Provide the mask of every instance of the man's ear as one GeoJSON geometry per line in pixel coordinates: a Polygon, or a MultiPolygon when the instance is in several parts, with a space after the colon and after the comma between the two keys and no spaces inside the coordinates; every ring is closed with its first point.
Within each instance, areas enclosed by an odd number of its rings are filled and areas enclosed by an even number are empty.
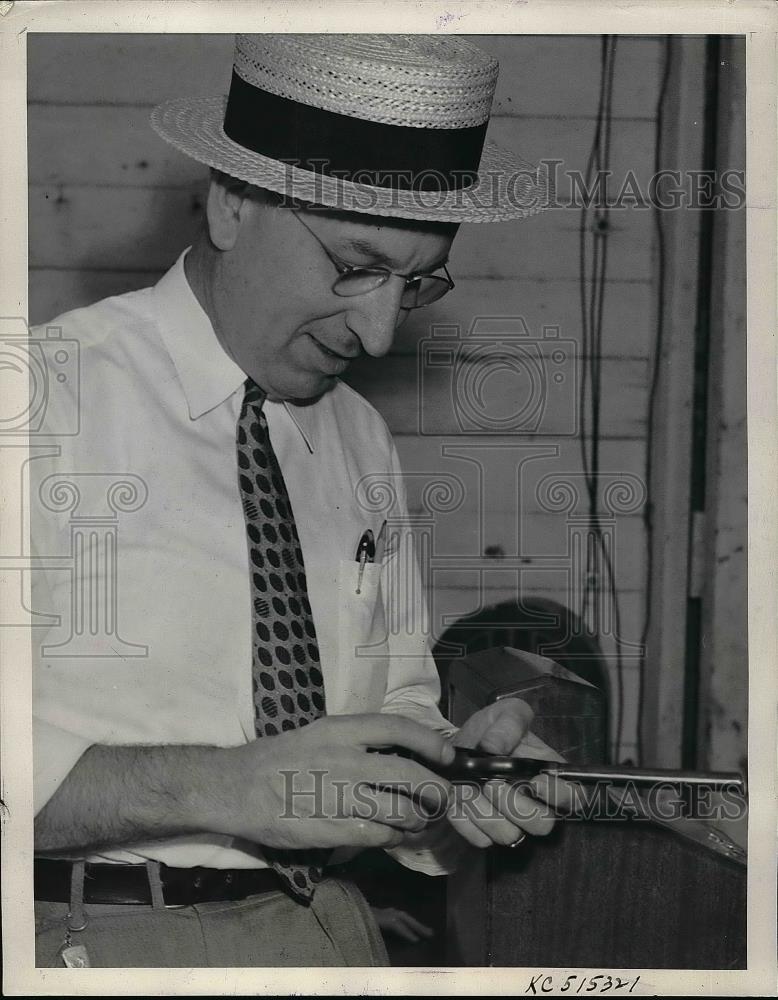
{"type": "Polygon", "coordinates": [[[217,171],[212,171],[207,199],[206,214],[210,238],[215,247],[220,250],[231,250],[236,243],[240,226],[242,207],[249,195],[250,184],[217,171]]]}

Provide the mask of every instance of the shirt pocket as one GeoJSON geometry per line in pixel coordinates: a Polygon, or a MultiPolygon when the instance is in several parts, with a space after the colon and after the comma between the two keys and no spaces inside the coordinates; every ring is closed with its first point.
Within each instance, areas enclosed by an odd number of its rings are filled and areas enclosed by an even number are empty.
{"type": "Polygon", "coordinates": [[[336,673],[338,692],[327,692],[328,705],[333,702],[340,707],[338,711],[348,713],[381,711],[385,695],[388,669],[388,650],[384,604],[382,594],[382,565],[366,563],[360,577],[360,565],[354,560],[341,560],[338,569],[338,623],[337,642],[338,668],[336,673]]]}

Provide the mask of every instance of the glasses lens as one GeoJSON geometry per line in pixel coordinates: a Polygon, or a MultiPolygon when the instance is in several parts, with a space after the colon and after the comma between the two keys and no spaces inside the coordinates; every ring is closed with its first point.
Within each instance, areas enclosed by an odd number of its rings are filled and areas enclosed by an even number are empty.
{"type": "Polygon", "coordinates": [[[357,268],[340,275],[336,280],[332,290],[337,294],[343,296],[354,296],[371,292],[386,282],[391,275],[390,271],[380,268],[357,268]]]}
{"type": "Polygon", "coordinates": [[[435,275],[424,275],[417,278],[406,287],[401,302],[401,308],[410,309],[426,306],[442,298],[451,289],[451,284],[447,278],[435,275]]]}
{"type": "MultiPolygon", "coordinates": [[[[447,277],[435,275],[420,275],[406,285],[401,300],[401,309],[413,309],[428,305],[436,301],[446,294],[453,286],[447,277]]],[[[383,285],[393,274],[385,268],[355,268],[338,277],[333,286],[333,291],[340,296],[355,296],[368,293],[383,285]]]]}

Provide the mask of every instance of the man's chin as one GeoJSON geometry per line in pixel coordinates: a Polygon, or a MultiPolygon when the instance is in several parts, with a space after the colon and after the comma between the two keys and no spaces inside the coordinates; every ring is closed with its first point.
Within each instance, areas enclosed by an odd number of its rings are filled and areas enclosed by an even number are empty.
{"type": "Polygon", "coordinates": [[[284,401],[299,405],[310,405],[314,403],[324,395],[333,389],[339,380],[338,376],[321,374],[313,378],[291,385],[268,390],[267,398],[272,401],[284,401]]]}

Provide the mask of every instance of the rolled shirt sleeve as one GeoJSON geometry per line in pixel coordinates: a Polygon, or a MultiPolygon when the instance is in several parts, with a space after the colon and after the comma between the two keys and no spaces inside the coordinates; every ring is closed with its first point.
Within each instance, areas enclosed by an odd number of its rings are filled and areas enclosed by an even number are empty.
{"type": "MultiPolygon", "coordinates": [[[[42,649],[56,629],[38,626],[32,629],[33,719],[33,792],[34,814],[40,812],[93,741],[82,730],[65,728],[63,712],[66,708],[67,696],[49,689],[48,667],[42,649]]],[[[32,574],[31,594],[34,609],[40,613],[52,615],[66,621],[70,611],[68,600],[69,587],[60,586],[50,580],[47,571],[35,570],[32,574]]],[[[50,533],[45,536],[46,522],[37,519],[31,550],[35,558],[43,551],[54,552],[58,540],[50,533]]]]}
{"type": "Polygon", "coordinates": [[[33,792],[34,812],[36,816],[57,790],[64,779],[91,744],[89,740],[53,725],[43,720],[33,718],[34,767],[34,788],[33,792]]]}

